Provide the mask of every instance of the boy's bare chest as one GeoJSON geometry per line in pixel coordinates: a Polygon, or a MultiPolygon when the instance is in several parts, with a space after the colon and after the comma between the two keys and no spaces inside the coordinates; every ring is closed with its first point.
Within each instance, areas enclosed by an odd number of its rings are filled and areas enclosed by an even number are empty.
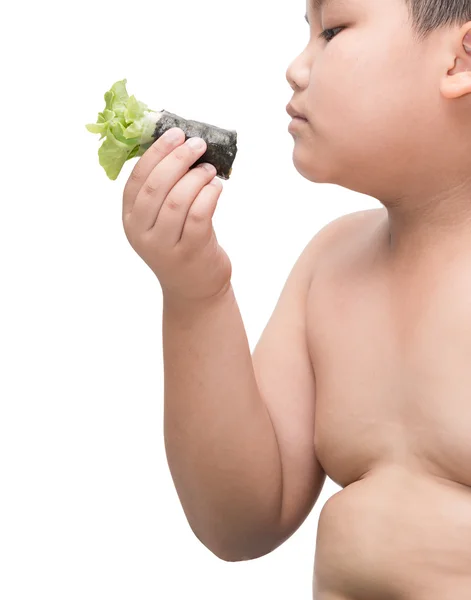
{"type": "Polygon", "coordinates": [[[425,472],[471,486],[471,330],[471,255],[468,261],[464,260],[431,277],[409,277],[401,282],[382,269],[345,266],[319,273],[313,281],[308,302],[308,342],[316,376],[316,418],[314,438],[317,456],[329,477],[343,487],[383,464],[414,465],[425,472]]]}

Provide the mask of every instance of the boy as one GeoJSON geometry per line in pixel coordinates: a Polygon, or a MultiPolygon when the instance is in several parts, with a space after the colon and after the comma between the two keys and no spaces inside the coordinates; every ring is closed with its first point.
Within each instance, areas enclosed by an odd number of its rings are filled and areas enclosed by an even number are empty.
{"type": "Polygon", "coordinates": [[[137,164],[125,187],[122,218],[129,242],[159,278],[163,293],[163,338],[165,379],[164,430],[168,462],[179,497],[193,532],[215,555],[226,561],[251,560],[275,550],[301,526],[317,500],[327,475],[343,488],[326,502],[319,519],[312,591],[316,600],[470,600],[471,592],[471,1],[465,0],[314,0],[306,11],[311,33],[309,43],[287,72],[295,109],[306,117],[289,126],[295,141],[293,158],[298,171],[311,182],[334,183],[377,198],[384,208],[346,215],[324,227],[308,244],[291,272],[273,314],[252,356],[231,283],[231,262],[217,242],[211,221],[222,188],[214,169],[188,168],[206,151],[185,145],[183,132],[176,129],[159,139],[137,164]]]}

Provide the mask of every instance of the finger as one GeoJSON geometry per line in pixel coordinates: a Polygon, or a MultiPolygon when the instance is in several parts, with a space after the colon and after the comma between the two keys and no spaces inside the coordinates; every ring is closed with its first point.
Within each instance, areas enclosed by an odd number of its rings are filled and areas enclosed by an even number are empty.
{"type": "Polygon", "coordinates": [[[190,247],[196,247],[209,240],[211,236],[213,228],[212,219],[220,196],[223,189],[223,184],[216,176],[212,181],[203,188],[191,206],[186,218],[179,244],[190,247]]]}
{"type": "Polygon", "coordinates": [[[191,170],[181,179],[177,182],[168,195],[162,205],[152,229],[153,234],[159,242],[167,247],[172,247],[176,245],[181,238],[184,225],[189,211],[195,199],[216,174],[217,170],[213,165],[205,164],[191,170]]]}
{"type": "Polygon", "coordinates": [[[139,191],[155,166],[165,157],[185,141],[185,133],[179,128],[174,127],[166,131],[140,158],[134,167],[125,186],[123,194],[123,217],[131,212],[136,198],[139,191]]]}
{"type": "Polygon", "coordinates": [[[172,189],[189,170],[192,165],[203,155],[207,147],[205,141],[200,138],[203,146],[195,148],[192,144],[196,138],[189,138],[186,143],[181,145],[160,161],[151,172],[138,193],[133,208],[133,220],[140,231],[147,231],[154,227],[158,214],[167,196],[172,189]]]}

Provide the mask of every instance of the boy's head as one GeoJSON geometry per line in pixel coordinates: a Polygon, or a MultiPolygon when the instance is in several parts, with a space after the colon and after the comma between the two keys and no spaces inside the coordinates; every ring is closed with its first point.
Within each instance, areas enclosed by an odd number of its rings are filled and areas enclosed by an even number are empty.
{"type": "Polygon", "coordinates": [[[316,0],[307,0],[307,19],[311,25],[308,44],[288,69],[287,78],[294,92],[291,104],[308,119],[292,130],[295,140],[293,159],[298,171],[309,180],[321,183],[333,183],[377,198],[386,204],[411,195],[422,201],[455,185],[463,185],[465,176],[471,186],[471,0],[316,0]]]}

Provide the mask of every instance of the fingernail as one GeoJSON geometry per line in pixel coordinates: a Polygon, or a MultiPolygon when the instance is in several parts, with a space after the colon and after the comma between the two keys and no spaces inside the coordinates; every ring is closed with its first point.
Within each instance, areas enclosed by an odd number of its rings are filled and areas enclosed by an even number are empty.
{"type": "Polygon", "coordinates": [[[202,169],[203,168],[209,172],[214,172],[216,171],[215,167],[212,164],[208,163],[202,163],[199,165],[202,169]]]}
{"type": "Polygon", "coordinates": [[[197,137],[193,137],[188,139],[186,143],[190,148],[197,149],[201,149],[204,145],[205,143],[203,139],[197,137]]]}
{"type": "Polygon", "coordinates": [[[181,134],[181,130],[178,128],[173,128],[171,129],[166,131],[164,135],[167,140],[171,142],[177,141],[180,138],[181,134]]]}

